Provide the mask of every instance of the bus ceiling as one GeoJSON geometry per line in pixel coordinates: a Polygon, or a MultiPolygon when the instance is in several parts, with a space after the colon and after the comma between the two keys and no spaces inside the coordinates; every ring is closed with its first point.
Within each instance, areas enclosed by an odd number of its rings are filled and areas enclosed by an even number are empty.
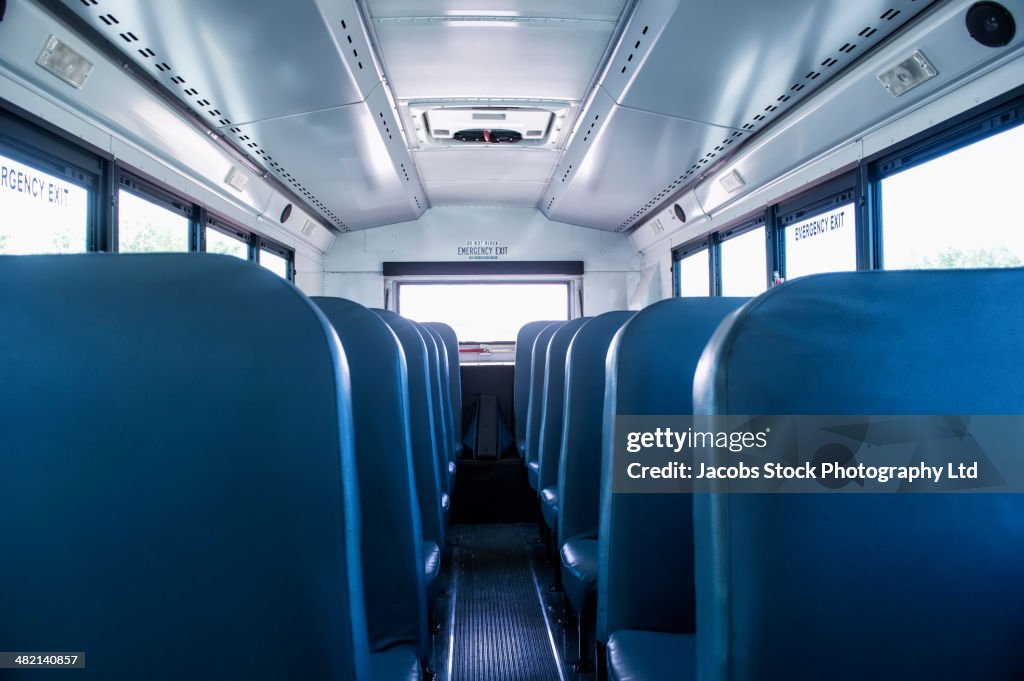
{"type": "Polygon", "coordinates": [[[554,221],[626,233],[666,207],[746,143],[932,4],[915,0],[831,0],[819,2],[731,0],[689,3],[647,0],[363,0],[297,0],[287,3],[245,0],[154,2],[147,0],[41,0],[42,4],[112,45],[137,69],[147,74],[199,119],[301,199],[339,232],[415,220],[430,206],[492,205],[536,208],[554,221]]]}

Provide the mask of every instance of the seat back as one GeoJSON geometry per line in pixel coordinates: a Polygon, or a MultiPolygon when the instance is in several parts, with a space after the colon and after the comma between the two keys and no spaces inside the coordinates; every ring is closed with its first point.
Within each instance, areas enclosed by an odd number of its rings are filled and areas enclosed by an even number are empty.
{"type": "Polygon", "coordinates": [[[370,679],[359,547],[359,508],[353,452],[348,367],[336,334],[319,310],[291,284],[252,264],[231,257],[202,254],[0,256],[0,431],[4,440],[0,464],[0,639],[8,650],[49,651],[58,646],[86,652],[89,679],[323,678],[357,680],[370,679]]]}
{"type": "Polygon", "coordinates": [[[437,451],[431,388],[432,376],[426,343],[414,323],[390,311],[378,309],[371,309],[395,332],[403,351],[407,371],[410,436],[417,497],[419,503],[424,541],[436,542],[439,547],[444,546],[445,526],[441,497],[442,493],[441,471],[437,451]]]}
{"type": "Polygon", "coordinates": [[[531,379],[526,429],[526,444],[524,452],[524,463],[528,466],[532,463],[539,464],[539,451],[540,429],[543,405],[545,369],[547,357],[547,349],[554,334],[565,322],[553,322],[542,329],[535,339],[532,353],[531,366],[531,379]]]}
{"type": "Polygon", "coordinates": [[[424,324],[440,336],[447,352],[447,374],[450,399],[448,403],[450,408],[450,422],[452,426],[453,452],[453,462],[461,458],[462,445],[462,394],[459,347],[458,339],[453,327],[436,321],[424,324]]]}
{"type": "Polygon", "coordinates": [[[538,477],[538,491],[549,487],[557,487],[559,464],[561,452],[563,417],[566,398],[566,361],[570,345],[578,330],[592,318],[580,317],[567,322],[560,326],[553,335],[548,346],[545,369],[538,453],[539,468],[538,477]]]}
{"type": "Polygon", "coordinates": [[[362,534],[361,540],[367,624],[372,651],[383,651],[397,645],[411,644],[417,648],[421,659],[426,659],[429,637],[427,626],[426,589],[423,571],[422,531],[410,442],[407,374],[404,357],[397,337],[381,318],[360,304],[340,298],[314,297],[314,301],[334,327],[350,365],[351,388],[357,475],[361,502],[362,534]]]}
{"type": "Polygon", "coordinates": [[[624,311],[603,313],[580,327],[568,350],[566,380],[566,397],[559,474],[558,547],[572,537],[597,538],[598,532],[602,439],[602,428],[595,426],[602,422],[606,359],[613,336],[635,313],[624,311]]]}
{"type": "Polygon", "coordinates": [[[739,298],[675,298],[655,303],[637,313],[619,330],[608,353],[602,444],[602,479],[599,545],[598,604],[597,636],[603,643],[611,633],[624,628],[677,633],[694,632],[695,614],[692,507],[692,494],[612,494],[612,447],[614,440],[614,415],[692,415],[692,386],[695,367],[708,340],[724,318],[747,301],[739,298]]]}
{"type": "Polygon", "coordinates": [[[543,328],[554,322],[550,321],[536,321],[525,324],[519,331],[516,338],[514,384],[514,406],[515,438],[520,456],[524,456],[527,424],[527,418],[532,380],[532,373],[531,368],[534,342],[537,336],[543,328]]]}
{"type": "Polygon", "coordinates": [[[442,472],[444,489],[451,494],[454,472],[454,429],[449,380],[448,356],[444,341],[436,330],[425,324],[416,323],[428,344],[428,351],[432,348],[435,367],[433,387],[435,398],[435,424],[439,423],[441,427],[438,432],[439,440],[439,449],[442,454],[439,463],[442,472]]]}
{"type": "MultiPolygon", "coordinates": [[[[1019,679],[1024,668],[1024,580],[1024,495],[992,493],[868,494],[775,494],[697,494],[695,511],[698,554],[698,662],[701,680],[749,678],[770,669],[773,677],[791,679],[938,678],[1019,679]]],[[[695,387],[696,408],[703,414],[970,415],[1024,413],[1024,316],[1018,313],[1024,270],[859,272],[805,277],[771,290],[740,311],[719,329],[702,358],[695,387]]]]}

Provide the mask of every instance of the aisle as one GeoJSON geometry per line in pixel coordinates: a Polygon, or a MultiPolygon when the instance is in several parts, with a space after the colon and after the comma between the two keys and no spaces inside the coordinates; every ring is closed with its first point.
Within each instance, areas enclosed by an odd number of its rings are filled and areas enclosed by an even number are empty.
{"type": "Polygon", "coordinates": [[[557,681],[561,679],[529,557],[525,525],[462,525],[457,527],[456,576],[457,584],[452,647],[452,681],[557,681]]]}

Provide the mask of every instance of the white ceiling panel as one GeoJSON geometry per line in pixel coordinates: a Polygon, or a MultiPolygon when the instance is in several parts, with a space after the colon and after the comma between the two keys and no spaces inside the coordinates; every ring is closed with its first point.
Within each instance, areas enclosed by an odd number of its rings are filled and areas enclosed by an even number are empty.
{"type": "Polygon", "coordinates": [[[737,0],[697,3],[666,3],[641,1],[627,23],[600,83],[598,94],[581,114],[577,129],[539,207],[556,220],[625,232],[697,182],[705,170],[726,159],[758,132],[805,100],[853,62],[931,4],[920,0],[824,0],[818,3],[792,0],[764,3],[737,0]],[[741,39],[722,40],[724,33],[741,39]]]}
{"type": "Polygon", "coordinates": [[[560,155],[554,150],[515,149],[495,145],[491,147],[469,147],[465,149],[447,149],[419,151],[414,154],[424,182],[452,182],[497,181],[519,182],[524,181],[547,182],[560,155]]]}
{"type": "Polygon", "coordinates": [[[398,98],[403,100],[483,98],[581,100],[600,63],[615,27],[613,22],[537,19],[423,18],[375,19],[375,27],[385,68],[398,98]]]}
{"type": "Polygon", "coordinates": [[[559,166],[540,208],[553,220],[614,231],[625,231],[641,212],[651,209],[684,182],[681,172],[693,167],[702,168],[708,161],[701,157],[702,150],[721,142],[731,134],[731,129],[620,107],[614,104],[604,92],[599,93],[590,111],[601,110],[600,125],[594,128],[589,141],[583,142],[589,128],[584,124],[574,138],[570,152],[559,166]],[[662,188],[654,199],[650,195],[662,188]]]}
{"type": "Polygon", "coordinates": [[[416,17],[473,16],[557,18],[568,18],[615,22],[618,18],[624,6],[624,0],[491,0],[484,2],[477,0],[371,0],[367,3],[373,17],[416,17]]]}
{"type": "MultiPolygon", "coordinates": [[[[367,5],[388,79],[401,106],[426,102],[482,106],[481,99],[494,106],[538,106],[557,111],[581,102],[601,65],[625,5],[625,0],[386,0],[371,0],[367,5]],[[563,102],[552,109],[545,102],[563,102]]],[[[565,133],[556,126],[549,149],[514,145],[430,146],[411,141],[418,167],[431,205],[477,205],[536,206],[558,160],[565,133]]]]}
{"type": "Polygon", "coordinates": [[[930,4],[919,0],[821,0],[811,3],[804,0],[777,0],[757,3],[746,0],[717,0],[713,2],[681,2],[669,16],[663,3],[641,3],[625,30],[625,39],[616,51],[602,86],[621,105],[673,116],[738,128],[760,129],[770,118],[774,119],[930,4]],[[723,32],[742,40],[723,40],[723,32]],[[708,27],[722,27],[722,31],[708,31],[708,27]]]}
{"type": "Polygon", "coordinates": [[[488,181],[480,182],[433,183],[429,182],[424,183],[431,206],[481,206],[485,205],[498,206],[536,207],[545,186],[545,182],[523,182],[488,181]]]}
{"type": "MultiPolygon", "coordinates": [[[[359,68],[357,60],[339,46],[340,22],[345,15],[358,28],[358,13],[353,3],[335,3],[335,20],[329,24],[314,2],[269,3],[244,0],[178,0],[158,3],[151,0],[102,0],[96,1],[64,0],[65,4],[105,34],[109,40],[185,102],[217,126],[249,122],[354,103],[362,100],[378,81],[369,59],[359,68]]],[[[369,51],[361,33],[349,30],[355,48],[369,51]]]]}
{"type": "Polygon", "coordinates": [[[426,198],[396,115],[378,72],[355,0],[298,0],[287,4],[238,0],[182,0],[160,3],[137,0],[62,0],[65,5],[95,27],[108,41],[203,120],[267,170],[341,231],[415,219],[426,207],[426,198]]]}
{"type": "Polygon", "coordinates": [[[378,121],[375,112],[364,103],[341,108],[237,126],[261,148],[273,150],[273,163],[280,164],[279,172],[286,181],[294,174],[298,184],[293,186],[298,193],[322,202],[324,209],[336,217],[342,229],[353,230],[415,219],[422,211],[416,203],[419,185],[412,174],[408,180],[398,168],[391,149],[377,132],[378,121]]]}

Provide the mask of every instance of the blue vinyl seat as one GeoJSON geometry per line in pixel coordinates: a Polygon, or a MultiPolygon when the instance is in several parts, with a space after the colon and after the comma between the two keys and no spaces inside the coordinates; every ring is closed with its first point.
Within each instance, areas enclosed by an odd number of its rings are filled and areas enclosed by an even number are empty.
{"type": "Polygon", "coordinates": [[[531,363],[531,377],[526,426],[526,446],[524,452],[524,459],[527,467],[528,483],[533,490],[538,492],[540,434],[541,430],[544,389],[545,370],[547,358],[547,349],[554,334],[566,321],[550,323],[540,331],[534,341],[531,363]]]}
{"type": "MultiPolygon", "coordinates": [[[[624,646],[620,631],[684,634],[695,630],[693,494],[612,494],[612,453],[615,415],[692,415],[692,389],[694,372],[703,349],[722,320],[748,300],[736,298],[676,298],[657,302],[635,314],[617,333],[609,350],[606,381],[599,536],[596,639],[608,645],[609,676],[618,681],[651,678],[622,666],[625,660],[639,660],[650,669],[669,664],[651,653],[652,645],[641,635],[627,637],[626,641],[643,641],[643,655],[624,646]]],[[[657,641],[673,640],[659,635],[657,641]]]]}
{"type": "Polygon", "coordinates": [[[592,318],[582,317],[564,323],[553,335],[548,346],[545,368],[539,437],[537,486],[542,516],[546,524],[553,532],[557,531],[558,500],[558,474],[561,455],[563,418],[565,405],[566,375],[566,360],[570,345],[578,330],[592,318]]]}
{"type": "Polygon", "coordinates": [[[428,609],[432,612],[440,586],[438,577],[440,561],[430,560],[444,544],[446,527],[443,504],[442,473],[439,467],[432,401],[430,360],[423,337],[414,323],[390,311],[371,309],[395,332],[403,351],[407,370],[408,388],[409,424],[417,499],[419,503],[424,544],[423,550],[428,609]]]}
{"type": "MultiPolygon", "coordinates": [[[[3,444],[0,459],[0,641],[10,651],[84,650],[87,669],[69,673],[83,679],[327,679],[359,681],[373,680],[363,604],[359,509],[346,359],[333,328],[306,296],[276,275],[233,257],[202,254],[0,256],[0,428],[3,444]]],[[[4,679],[51,678],[49,672],[5,670],[4,679]]]]}
{"type": "Polygon", "coordinates": [[[410,651],[425,664],[427,660],[429,644],[424,545],[411,451],[408,411],[408,384],[404,356],[397,337],[379,316],[360,304],[340,298],[314,297],[314,301],[335,328],[350,364],[352,405],[357,472],[362,506],[362,553],[367,624],[371,649],[376,656],[388,650],[393,657],[399,647],[410,651]]]}
{"type": "Polygon", "coordinates": [[[636,313],[617,310],[597,316],[580,328],[568,350],[566,378],[566,399],[558,487],[557,544],[561,558],[561,572],[566,596],[578,614],[583,612],[597,581],[598,541],[602,430],[606,359],[614,334],[636,313]]]}
{"type": "Polygon", "coordinates": [[[409,320],[422,338],[427,351],[429,402],[432,414],[434,445],[442,492],[442,505],[447,523],[450,503],[451,481],[448,464],[450,460],[448,437],[448,424],[444,402],[447,392],[442,386],[441,371],[441,356],[443,352],[439,347],[437,339],[433,333],[420,323],[409,320]]]}
{"type": "MultiPolygon", "coordinates": [[[[694,667],[696,636],[649,631],[621,630],[614,633],[607,645],[609,677],[612,681],[671,681],[690,678],[685,671],[694,667]]],[[[775,677],[758,675],[750,678],[755,679],[775,677]]]]}
{"type": "Polygon", "coordinates": [[[515,438],[518,455],[525,459],[527,416],[530,395],[532,374],[531,368],[533,347],[537,336],[543,328],[554,322],[550,321],[534,321],[524,325],[517,334],[515,350],[514,381],[514,406],[515,438]]]}
{"type": "MultiPolygon", "coordinates": [[[[696,495],[695,528],[698,553],[696,670],[701,681],[744,678],[827,679],[1020,679],[1024,668],[1024,549],[1024,495],[1003,493],[861,494],[715,494],[696,495]]],[[[859,272],[805,277],[776,288],[749,304],[717,331],[702,359],[695,384],[695,406],[700,414],[983,415],[1024,414],[1024,315],[1019,313],[1024,269],[1000,270],[859,272]]]]}
{"type": "Polygon", "coordinates": [[[373,654],[374,674],[374,681],[411,681],[422,678],[419,661],[407,650],[403,648],[397,648],[373,654]]]}
{"type": "Polygon", "coordinates": [[[436,393],[437,420],[442,426],[440,430],[442,458],[440,466],[445,476],[445,489],[450,498],[453,491],[456,467],[455,462],[455,433],[454,416],[451,395],[449,356],[446,344],[440,332],[428,324],[418,323],[418,328],[432,339],[436,354],[434,358],[436,364],[435,383],[436,393]]]}
{"type": "Polygon", "coordinates": [[[462,456],[463,443],[462,414],[462,395],[459,344],[456,333],[452,327],[447,324],[438,322],[431,322],[423,324],[440,335],[447,353],[447,384],[450,395],[448,403],[452,428],[452,459],[449,464],[449,472],[453,487],[457,468],[456,463],[462,456]]]}

